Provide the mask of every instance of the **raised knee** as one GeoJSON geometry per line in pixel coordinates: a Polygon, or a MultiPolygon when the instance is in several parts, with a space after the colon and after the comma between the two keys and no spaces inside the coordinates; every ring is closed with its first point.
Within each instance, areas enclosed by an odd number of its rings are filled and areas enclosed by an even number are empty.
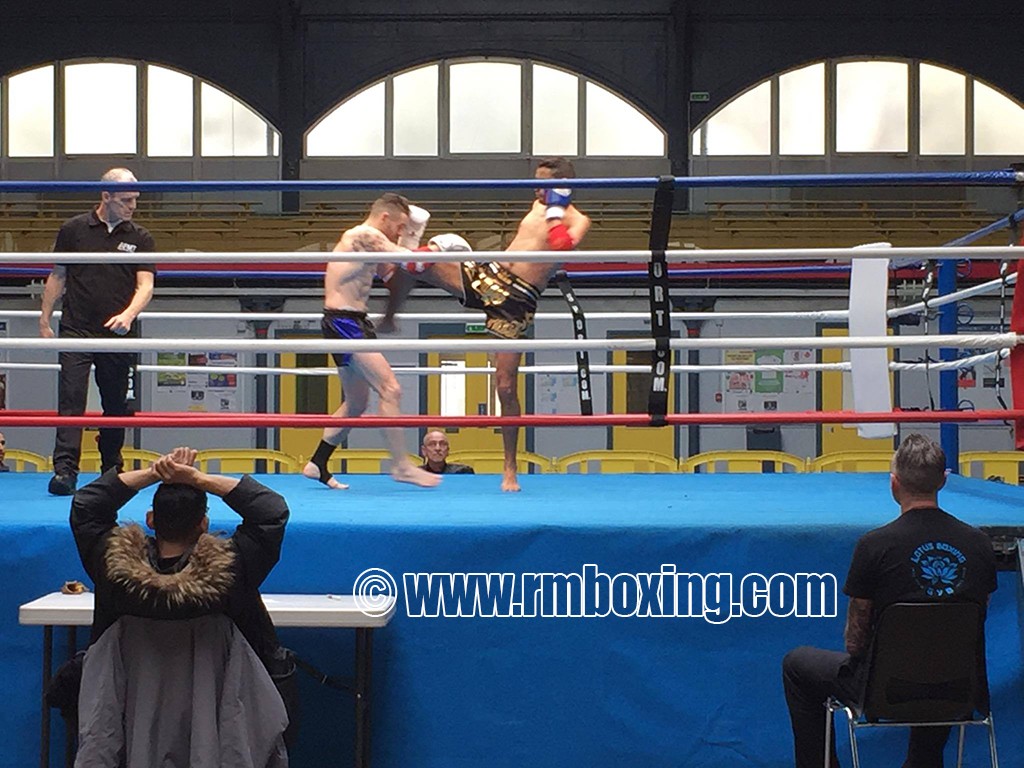
{"type": "Polygon", "coordinates": [[[808,646],[802,646],[790,650],[784,657],[782,661],[782,670],[784,676],[790,676],[801,668],[805,659],[808,646]]]}

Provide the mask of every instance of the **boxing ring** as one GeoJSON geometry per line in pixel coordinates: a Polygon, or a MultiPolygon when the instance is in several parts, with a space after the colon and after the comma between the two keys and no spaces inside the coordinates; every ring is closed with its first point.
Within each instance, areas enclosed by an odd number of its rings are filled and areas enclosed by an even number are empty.
{"type": "MultiPolygon", "coordinates": [[[[680,474],[523,474],[521,494],[501,494],[492,475],[448,476],[436,490],[397,484],[385,476],[351,475],[349,491],[335,492],[292,474],[259,476],[288,499],[292,512],[281,561],[265,583],[265,592],[349,594],[366,571],[386,571],[397,585],[400,610],[375,640],[373,764],[380,766],[642,765],[647,766],[780,766],[791,764],[791,742],[779,668],[784,653],[798,645],[840,648],[846,610],[841,588],[856,539],[866,531],[892,519],[896,513],[885,475],[832,473],[680,474]],[[458,595],[437,585],[458,583],[457,575],[509,575],[518,588],[507,602],[491,594],[452,606],[458,595]],[[650,592],[654,577],[692,590],[670,604],[650,592]],[[646,586],[635,598],[600,591],[620,579],[646,586]],[[568,583],[583,590],[578,605],[568,583]]],[[[0,731],[14,735],[8,753],[17,766],[38,761],[38,635],[13,621],[17,606],[83,575],[67,525],[67,500],[45,495],[45,475],[4,476],[0,532],[7,587],[0,598],[2,665],[11,699],[0,713],[0,731]]],[[[658,337],[612,339],[306,341],[282,339],[202,339],[202,346],[236,352],[365,351],[477,350],[564,351],[566,364],[523,368],[578,373],[571,351],[639,350],[653,352],[754,346],[884,350],[898,346],[941,348],[943,360],[892,366],[923,366],[947,379],[969,359],[1004,360],[1018,348],[1020,330],[958,336],[955,324],[928,335],[714,339],[658,337]]],[[[944,395],[937,410],[772,413],[685,413],[651,407],[648,413],[526,414],[522,417],[409,415],[396,419],[363,416],[350,422],[356,428],[445,426],[604,427],[617,424],[956,423],[1022,419],[1023,409],[961,411],[944,395]]],[[[1022,644],[1024,585],[1009,561],[991,601],[987,625],[989,673],[999,749],[1008,765],[1024,750],[1022,644]]],[[[324,415],[140,413],[123,419],[0,410],[0,427],[104,424],[164,428],[188,423],[210,429],[343,425],[324,415]]],[[[303,731],[293,765],[348,764],[352,736],[335,724],[350,717],[351,701],[303,679],[303,731]]],[[[940,498],[944,509],[974,525],[1010,529],[1024,525],[1024,489],[953,475],[940,498]]],[[[53,351],[75,347],[143,352],[195,349],[196,338],[87,340],[0,338],[0,350],[37,350],[51,360],[5,365],[9,371],[52,368],[53,351]]],[[[947,249],[816,249],[790,254],[794,259],[936,260],[954,269],[952,258],[1010,260],[1010,248],[971,248],[959,243],[947,249]]],[[[281,630],[281,641],[327,672],[352,655],[350,638],[320,630],[281,630]]],[[[649,264],[693,260],[693,252],[667,252],[655,242],[649,252],[537,253],[522,259],[649,264]]],[[[1005,270],[998,280],[886,310],[887,316],[956,307],[965,297],[1012,287],[1016,277],[1005,270]]],[[[904,733],[885,733],[864,741],[865,762],[891,761],[903,748],[904,733]]],[[[257,254],[159,254],[160,263],[249,263],[257,254]]],[[[700,251],[701,261],[775,261],[779,251],[700,251]]],[[[333,375],[333,369],[303,369],[237,368],[239,376],[333,375]]],[[[228,531],[236,519],[219,500],[211,499],[211,529],[228,531]]],[[[750,368],[665,364],[664,376],[750,368]]],[[[1,254],[0,263],[52,264],[53,254],[1,254]]],[[[590,375],[653,370],[653,366],[590,365],[590,375]]],[[[140,520],[152,491],[133,499],[122,518],[140,520]]],[[[253,313],[249,320],[310,320],[304,313],[253,313]]],[[[323,263],[324,254],[274,254],[282,262],[323,263]]],[[[851,363],[803,363],[808,372],[851,369],[851,363]]],[[[815,319],[845,322],[849,311],[807,311],[815,319]]],[[[180,366],[139,366],[145,376],[178,371],[180,366]]],[[[968,763],[983,753],[984,743],[968,738],[968,763]]],[[[205,314],[168,312],[166,320],[204,320],[205,314]]],[[[397,369],[405,377],[437,375],[439,369],[397,369]]],[[[767,322],[779,313],[738,313],[767,322]]],[[[235,182],[210,182],[209,189],[233,189],[235,182]]],[[[131,187],[158,189],[166,183],[146,182],[131,187]]],[[[669,325],[689,317],[672,311],[669,325]]]]}

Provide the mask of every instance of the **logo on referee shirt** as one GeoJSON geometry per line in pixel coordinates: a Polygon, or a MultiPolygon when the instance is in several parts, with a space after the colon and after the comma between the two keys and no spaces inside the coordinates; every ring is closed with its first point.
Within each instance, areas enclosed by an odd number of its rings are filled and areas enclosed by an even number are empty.
{"type": "Polygon", "coordinates": [[[119,251],[133,253],[137,251],[137,245],[125,242],[118,243],[117,250],[119,251]]]}

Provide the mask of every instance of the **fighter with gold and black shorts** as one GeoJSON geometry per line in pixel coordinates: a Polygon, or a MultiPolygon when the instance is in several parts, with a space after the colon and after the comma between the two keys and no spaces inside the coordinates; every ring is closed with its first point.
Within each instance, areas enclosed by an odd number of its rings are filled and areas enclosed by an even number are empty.
{"type": "Polygon", "coordinates": [[[483,311],[486,316],[486,327],[489,333],[499,338],[510,339],[522,339],[533,322],[540,293],[537,288],[495,262],[470,262],[461,263],[463,290],[462,305],[467,308],[483,311]]]}
{"type": "MultiPolygon", "coordinates": [[[[373,324],[364,312],[324,308],[321,324],[322,335],[326,339],[377,339],[373,324]]],[[[338,368],[347,366],[353,353],[333,353],[332,356],[338,368]]]]}

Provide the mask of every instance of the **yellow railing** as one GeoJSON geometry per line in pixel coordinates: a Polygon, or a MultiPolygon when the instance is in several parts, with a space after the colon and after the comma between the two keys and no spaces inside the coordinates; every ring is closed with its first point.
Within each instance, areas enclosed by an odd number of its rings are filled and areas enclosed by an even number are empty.
{"type": "MultiPolygon", "coordinates": [[[[747,450],[702,452],[689,458],[677,459],[670,455],[646,451],[594,449],[554,458],[523,450],[517,456],[520,472],[545,474],[690,473],[818,473],[831,472],[874,473],[889,472],[893,453],[889,451],[851,451],[831,453],[808,459],[780,451],[747,450]]],[[[275,450],[274,449],[211,449],[198,451],[197,464],[202,471],[227,473],[266,472],[275,474],[300,472],[308,459],[275,450]]],[[[1024,452],[1013,451],[975,452],[960,453],[960,472],[965,477],[1000,480],[1018,486],[1024,477],[1024,452]]],[[[327,465],[331,472],[351,474],[382,474],[390,471],[391,453],[382,449],[346,449],[338,448],[327,465]]],[[[450,462],[468,464],[479,474],[499,474],[505,465],[502,450],[453,451],[448,458],[450,462]]],[[[52,458],[21,449],[8,449],[4,462],[15,472],[43,472],[52,470],[52,458]]],[[[125,470],[144,468],[161,456],[158,452],[125,447],[122,451],[125,470]]],[[[102,466],[99,451],[82,451],[80,463],[81,472],[98,472],[102,466]]],[[[418,466],[424,460],[409,453],[409,459],[418,466]]]]}

